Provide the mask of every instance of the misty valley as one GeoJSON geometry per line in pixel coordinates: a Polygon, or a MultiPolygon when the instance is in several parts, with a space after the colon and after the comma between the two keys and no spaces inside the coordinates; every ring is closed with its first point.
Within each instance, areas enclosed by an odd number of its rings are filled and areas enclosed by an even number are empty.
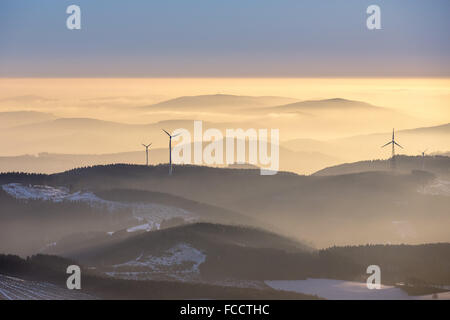
{"type": "MultiPolygon", "coordinates": [[[[47,98],[37,94],[4,98],[0,103],[6,111],[0,113],[0,256],[0,299],[12,300],[169,299],[226,299],[261,300],[362,299],[435,300],[450,299],[450,124],[438,107],[434,119],[423,120],[398,108],[379,106],[359,100],[333,98],[305,100],[273,95],[256,96],[218,93],[153,99],[146,96],[129,97],[119,92],[101,98],[99,91],[114,80],[89,80],[96,84],[94,96],[61,95],[56,98],[47,98]],[[69,278],[79,276],[80,286],[68,284],[69,278]],[[67,273],[68,266],[80,271],[79,275],[67,273]]],[[[66,81],[41,80],[59,88],[83,94],[77,87],[66,88],[66,81]]],[[[142,85],[151,80],[143,79],[132,83],[142,85]]],[[[204,87],[214,80],[200,82],[204,87]]],[[[155,80],[154,85],[167,80],[155,80]]],[[[363,90],[375,90],[370,85],[363,90]]]]}
{"type": "MultiPolygon", "coordinates": [[[[261,176],[258,169],[211,168],[199,166],[175,165],[173,176],[167,176],[168,165],[150,166],[117,164],[81,168],[54,174],[5,173],[0,175],[1,224],[0,229],[0,275],[0,294],[4,299],[57,297],[63,299],[87,298],[91,299],[106,298],[166,299],[207,298],[306,299],[319,298],[378,299],[382,298],[405,299],[446,297],[450,282],[450,246],[448,242],[449,208],[449,188],[445,183],[446,175],[437,176],[428,171],[414,170],[407,173],[380,171],[347,173],[348,165],[340,175],[337,168],[329,168],[331,175],[325,169],[315,175],[305,176],[282,172],[272,176],[261,176]],[[82,290],[78,292],[63,292],[66,276],[65,269],[70,264],[82,265],[82,290]],[[382,269],[382,290],[369,290],[365,286],[367,266],[376,264],[382,269]],[[37,292],[26,284],[37,283],[48,291],[37,292]],[[325,289],[329,284],[334,290],[325,289]]],[[[450,168],[450,158],[434,159],[427,159],[429,170],[435,173],[450,168]]],[[[401,157],[399,167],[412,161],[419,165],[421,159],[401,157]]],[[[355,162],[354,167],[366,165],[355,162]]]]}

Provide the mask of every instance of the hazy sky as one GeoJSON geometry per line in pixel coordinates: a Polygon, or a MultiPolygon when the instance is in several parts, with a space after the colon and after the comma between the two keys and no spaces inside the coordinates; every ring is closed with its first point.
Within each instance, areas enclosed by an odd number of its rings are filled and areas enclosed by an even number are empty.
{"type": "Polygon", "coordinates": [[[133,0],[129,1],[117,0],[0,0],[0,77],[187,77],[233,77],[246,76],[269,77],[361,76],[366,77],[381,76],[450,76],[450,17],[450,0],[421,1],[409,0],[225,0],[133,0]],[[66,7],[72,4],[80,5],[82,12],[82,30],[71,30],[66,29],[66,7]],[[366,27],[366,7],[374,3],[381,7],[382,30],[369,31],[366,27]]]}

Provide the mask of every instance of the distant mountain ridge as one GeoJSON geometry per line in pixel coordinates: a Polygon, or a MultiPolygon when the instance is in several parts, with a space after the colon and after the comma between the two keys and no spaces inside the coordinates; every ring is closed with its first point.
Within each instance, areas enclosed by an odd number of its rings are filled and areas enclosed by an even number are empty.
{"type": "Polygon", "coordinates": [[[82,130],[93,129],[98,130],[103,128],[107,129],[128,128],[138,128],[145,125],[128,124],[117,122],[101,120],[92,118],[59,118],[51,120],[29,124],[12,128],[12,130],[21,130],[25,129],[32,130],[38,130],[42,129],[49,130],[71,130],[69,129],[82,130]]]}
{"type": "Polygon", "coordinates": [[[401,130],[400,132],[407,133],[439,133],[450,134],[450,122],[445,124],[434,126],[422,127],[410,129],[401,130]]]}
{"type": "MultiPolygon", "coordinates": [[[[450,157],[446,156],[410,156],[398,155],[396,158],[396,172],[401,173],[410,172],[414,170],[422,170],[430,172],[439,177],[446,177],[450,178],[450,157]]],[[[351,163],[346,163],[322,169],[313,174],[319,176],[351,174],[360,172],[375,171],[383,171],[390,170],[390,159],[384,160],[374,160],[362,161],[351,163]]]]}
{"type": "Polygon", "coordinates": [[[191,108],[199,108],[201,109],[206,108],[225,107],[234,108],[260,106],[267,106],[282,103],[287,103],[295,101],[297,99],[283,97],[267,96],[244,96],[225,94],[217,94],[213,95],[184,96],[158,103],[153,105],[142,107],[140,108],[151,109],[168,109],[172,108],[176,109],[191,108]]]}
{"type": "Polygon", "coordinates": [[[309,100],[297,102],[294,103],[267,108],[267,110],[276,111],[310,111],[333,110],[350,110],[355,109],[362,110],[379,111],[383,111],[388,110],[381,107],[375,106],[365,102],[359,101],[349,100],[341,98],[331,98],[333,99],[315,100],[309,100]]]}
{"type": "Polygon", "coordinates": [[[43,102],[56,101],[56,99],[50,98],[45,97],[37,95],[22,95],[20,96],[14,96],[1,99],[0,102],[11,102],[20,103],[39,102],[43,102]]]}
{"type": "Polygon", "coordinates": [[[17,126],[24,125],[46,121],[54,120],[58,117],[50,113],[22,110],[24,111],[14,111],[0,112],[0,129],[9,128],[17,126]]]}
{"type": "MultiPolygon", "coordinates": [[[[447,124],[442,124],[434,126],[419,127],[415,128],[405,129],[396,130],[397,135],[398,134],[411,134],[434,133],[439,133],[450,134],[450,123],[445,123],[447,124]]],[[[358,137],[381,136],[384,135],[392,134],[392,130],[388,132],[377,132],[369,134],[361,135],[350,136],[345,138],[335,139],[338,140],[350,139],[358,137]]],[[[334,141],[336,140],[331,140],[334,141]]]]}

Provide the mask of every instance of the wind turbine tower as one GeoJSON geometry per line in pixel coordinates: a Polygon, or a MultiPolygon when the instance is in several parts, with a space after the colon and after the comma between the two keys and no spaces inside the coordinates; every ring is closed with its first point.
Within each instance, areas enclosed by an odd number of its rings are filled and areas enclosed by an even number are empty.
{"type": "Polygon", "coordinates": [[[392,140],[381,147],[383,148],[388,145],[392,144],[392,155],[390,165],[392,170],[394,170],[396,169],[395,152],[395,147],[396,145],[401,148],[403,149],[403,147],[395,141],[395,131],[393,128],[392,136],[392,140]]]}
{"type": "Polygon", "coordinates": [[[171,144],[172,138],[173,138],[179,135],[180,134],[172,135],[166,131],[167,130],[162,129],[169,137],[169,175],[172,175],[173,170],[172,165],[171,148],[172,150],[171,144]]]}
{"type": "Polygon", "coordinates": [[[423,151],[422,152],[422,170],[426,169],[425,168],[425,156],[428,149],[427,149],[423,151]]]}
{"type": "Polygon", "coordinates": [[[151,143],[147,145],[143,144],[141,144],[145,147],[146,151],[146,164],[148,167],[149,163],[149,159],[148,157],[149,147],[153,144],[151,143]]]}

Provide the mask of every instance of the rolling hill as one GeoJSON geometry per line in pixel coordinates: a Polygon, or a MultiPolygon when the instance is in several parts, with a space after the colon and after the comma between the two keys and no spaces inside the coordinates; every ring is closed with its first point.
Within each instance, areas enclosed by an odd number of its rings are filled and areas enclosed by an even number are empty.
{"type": "Polygon", "coordinates": [[[140,107],[146,110],[176,110],[180,109],[185,110],[199,110],[206,109],[224,112],[230,111],[237,108],[238,109],[252,107],[271,106],[283,103],[287,103],[295,101],[296,99],[281,97],[265,96],[259,97],[218,94],[213,95],[185,96],[158,103],[150,106],[140,107]]]}
{"type": "MultiPolygon", "coordinates": [[[[153,142],[153,148],[167,147],[167,136],[163,133],[162,129],[170,131],[181,128],[188,130],[193,137],[194,120],[174,120],[157,122],[146,124],[131,124],[87,118],[59,118],[54,120],[39,122],[0,129],[0,133],[3,138],[0,142],[0,146],[4,151],[3,156],[14,156],[22,154],[35,154],[44,152],[53,153],[78,154],[95,154],[132,152],[143,143],[153,142]]],[[[228,122],[213,122],[203,121],[203,130],[214,128],[220,130],[224,135],[226,129],[240,128],[245,129],[255,127],[255,123],[242,122],[233,124],[228,122]]]]}
{"type": "Polygon", "coordinates": [[[196,223],[157,231],[139,234],[120,241],[99,245],[87,250],[63,254],[87,265],[93,266],[105,273],[116,278],[166,280],[171,279],[195,281],[236,279],[243,280],[261,280],[271,272],[274,274],[275,270],[279,268],[280,257],[284,256],[288,259],[292,253],[300,253],[311,252],[311,249],[303,244],[267,231],[246,227],[200,223],[196,223]],[[276,263],[263,267],[262,262],[266,260],[279,261],[276,263]]]}
{"type": "Polygon", "coordinates": [[[0,216],[0,251],[24,254],[43,251],[59,252],[75,245],[97,238],[99,242],[102,237],[110,241],[112,235],[122,237],[135,232],[155,230],[171,226],[198,221],[205,221],[217,223],[237,224],[269,227],[253,218],[226,209],[189,200],[169,194],[129,189],[100,189],[93,192],[89,191],[71,191],[71,184],[61,187],[46,185],[26,185],[18,183],[11,183],[0,186],[0,202],[4,210],[0,216]]]}
{"type": "Polygon", "coordinates": [[[365,102],[345,99],[339,98],[331,98],[333,99],[316,100],[312,100],[296,102],[288,104],[264,108],[268,111],[287,112],[304,112],[339,111],[358,111],[362,110],[369,111],[387,111],[386,109],[381,107],[375,106],[365,102]]]}
{"type": "MultiPolygon", "coordinates": [[[[395,138],[403,147],[403,149],[397,148],[397,152],[404,153],[411,155],[418,155],[424,150],[428,148],[430,152],[433,150],[446,150],[450,148],[450,124],[410,129],[396,131],[395,138]]],[[[391,151],[389,148],[381,149],[382,145],[390,140],[392,136],[392,130],[391,132],[352,136],[350,137],[326,141],[329,143],[340,148],[342,154],[347,154],[347,157],[353,159],[356,157],[368,159],[376,159],[383,155],[390,158],[391,151]]]]}
{"type": "Polygon", "coordinates": [[[138,234],[119,241],[100,244],[89,249],[64,254],[66,256],[115,279],[140,280],[177,280],[210,283],[228,283],[232,285],[261,285],[258,281],[278,279],[295,280],[308,278],[328,278],[364,281],[366,277],[366,267],[371,264],[380,265],[383,269],[383,283],[390,284],[401,282],[418,285],[450,283],[450,276],[447,269],[450,264],[449,255],[450,245],[446,243],[419,245],[369,245],[334,247],[321,250],[313,250],[301,243],[270,232],[252,228],[200,223],[196,223],[148,233],[138,234]]]}
{"type": "MultiPolygon", "coordinates": [[[[435,175],[441,178],[450,178],[450,157],[446,156],[408,156],[400,155],[396,157],[397,172],[402,172],[404,173],[416,170],[422,170],[433,173],[435,175]]],[[[322,176],[327,175],[337,175],[348,174],[371,171],[385,171],[390,169],[390,159],[385,160],[381,160],[361,161],[353,163],[347,163],[325,168],[313,174],[322,176]]]]}
{"type": "Polygon", "coordinates": [[[0,112],[0,129],[9,128],[17,126],[26,125],[41,122],[55,120],[57,117],[49,113],[40,112],[34,111],[12,111],[8,112],[0,112]]]}
{"type": "Polygon", "coordinates": [[[84,192],[91,190],[130,189],[164,193],[236,212],[257,220],[266,225],[275,226],[273,230],[297,238],[306,239],[321,247],[337,244],[372,243],[376,242],[407,243],[416,243],[436,241],[448,241],[448,233],[444,223],[450,219],[447,213],[450,199],[445,192],[445,185],[436,185],[435,175],[425,172],[394,173],[383,171],[377,171],[328,176],[300,176],[291,173],[281,172],[273,176],[261,176],[258,169],[226,169],[192,166],[175,166],[173,177],[167,176],[167,165],[152,166],[120,165],[108,165],[77,169],[51,175],[30,175],[9,173],[0,175],[0,184],[18,183],[36,185],[46,185],[60,188],[69,186],[73,192],[84,192]]]}
{"type": "MultiPolygon", "coordinates": [[[[282,145],[294,151],[315,151],[333,156],[348,162],[354,162],[363,159],[372,159],[389,158],[391,155],[391,149],[386,147],[382,150],[381,146],[392,138],[392,128],[390,132],[366,134],[334,139],[323,140],[309,139],[294,139],[281,142],[282,145]]],[[[436,126],[415,128],[395,131],[396,140],[403,146],[403,149],[398,147],[396,149],[397,153],[409,155],[421,155],[422,151],[427,150],[427,154],[434,154],[436,150],[446,150],[450,149],[450,124],[445,124],[436,126]]]]}

